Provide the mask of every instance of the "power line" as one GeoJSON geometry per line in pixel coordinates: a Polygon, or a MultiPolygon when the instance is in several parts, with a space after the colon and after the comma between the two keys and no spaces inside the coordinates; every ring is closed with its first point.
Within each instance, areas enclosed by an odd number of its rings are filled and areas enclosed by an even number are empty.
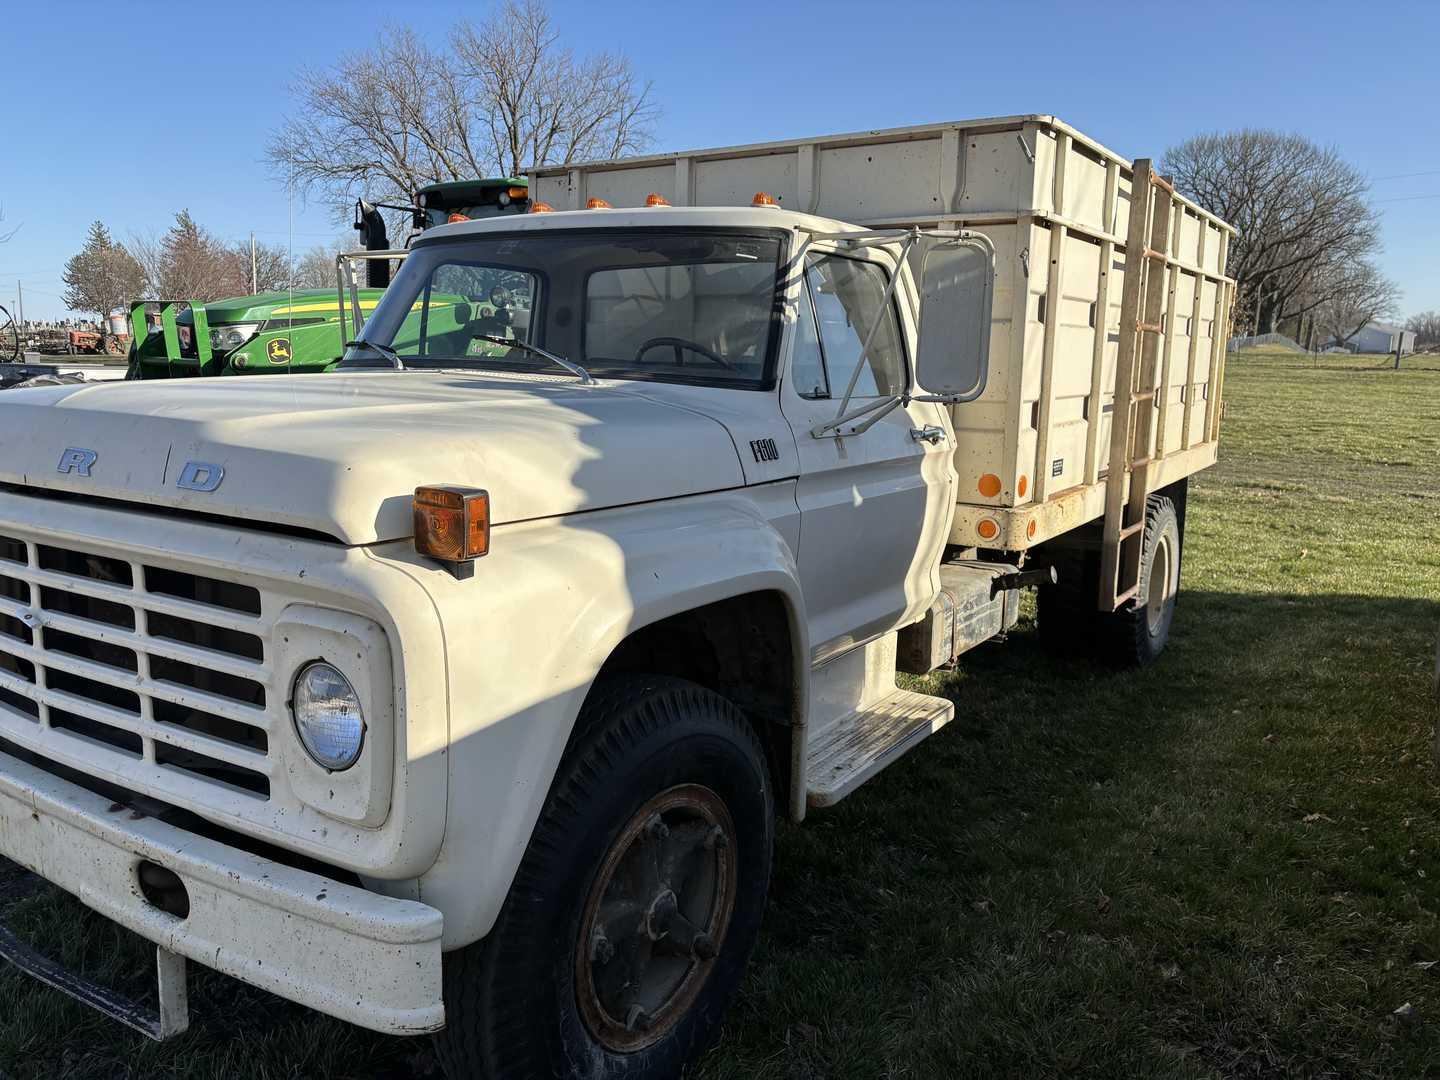
{"type": "Polygon", "coordinates": [[[1372,178],[1372,182],[1377,182],[1408,178],[1435,175],[1440,175],[1440,170],[1428,170],[1401,174],[1396,174],[1385,176],[1372,178]]]}
{"type": "Polygon", "coordinates": [[[1440,198],[1440,193],[1435,193],[1431,194],[1426,194],[1396,197],[1374,200],[1373,201],[1377,203],[1381,203],[1401,201],[1406,201],[1423,200],[1440,198]]]}

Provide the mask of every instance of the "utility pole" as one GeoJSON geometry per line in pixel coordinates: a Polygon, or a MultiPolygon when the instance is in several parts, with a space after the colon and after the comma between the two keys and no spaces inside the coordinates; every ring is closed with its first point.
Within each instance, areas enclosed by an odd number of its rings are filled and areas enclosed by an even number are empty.
{"type": "Polygon", "coordinates": [[[252,231],[250,235],[250,246],[252,270],[252,294],[258,293],[258,267],[255,235],[252,231]]]}
{"type": "Polygon", "coordinates": [[[23,300],[23,291],[21,287],[21,282],[17,279],[17,316],[19,324],[23,327],[24,323],[23,300]]]}

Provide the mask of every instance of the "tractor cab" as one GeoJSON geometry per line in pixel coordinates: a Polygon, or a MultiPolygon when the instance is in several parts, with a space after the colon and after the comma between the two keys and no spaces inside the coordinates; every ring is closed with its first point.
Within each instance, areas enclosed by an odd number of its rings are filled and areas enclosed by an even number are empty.
{"type": "MultiPolygon", "coordinates": [[[[378,302],[389,281],[392,261],[406,254],[403,249],[390,256],[367,259],[365,287],[355,281],[349,261],[363,252],[340,256],[336,282],[350,281],[350,288],[279,291],[200,304],[181,300],[137,302],[131,305],[132,340],[128,378],[169,378],[195,376],[322,372],[337,364],[348,340],[378,302]]],[[[366,253],[391,251],[383,210],[406,214],[411,228],[404,245],[426,229],[451,222],[527,211],[530,205],[526,180],[506,177],[436,183],[419,189],[411,206],[357,201],[354,224],[366,253]]],[[[458,335],[473,323],[477,332],[508,337],[505,320],[529,317],[522,298],[505,296],[477,306],[457,295],[440,316],[458,335]]]]}

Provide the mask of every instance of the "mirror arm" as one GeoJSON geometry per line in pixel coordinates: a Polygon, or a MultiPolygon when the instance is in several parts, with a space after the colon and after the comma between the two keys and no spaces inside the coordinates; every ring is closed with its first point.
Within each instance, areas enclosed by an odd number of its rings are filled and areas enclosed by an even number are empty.
{"type": "MultiPolygon", "coordinates": [[[[861,352],[851,376],[841,403],[837,423],[848,407],[861,370],[869,361],[869,351],[875,335],[885,320],[885,314],[891,303],[910,250],[918,238],[918,229],[906,236],[896,262],[895,272],[891,276],[881,300],[877,317],[866,335],[861,352]]],[[[914,382],[914,373],[907,368],[907,372],[914,382]]]]}
{"type": "Polygon", "coordinates": [[[905,399],[899,396],[893,396],[875,400],[825,422],[814,425],[811,430],[812,437],[821,438],[831,435],[835,436],[860,434],[869,429],[877,421],[904,403],[905,399]],[[847,430],[843,430],[845,426],[862,417],[869,417],[863,424],[853,425],[847,430]]]}

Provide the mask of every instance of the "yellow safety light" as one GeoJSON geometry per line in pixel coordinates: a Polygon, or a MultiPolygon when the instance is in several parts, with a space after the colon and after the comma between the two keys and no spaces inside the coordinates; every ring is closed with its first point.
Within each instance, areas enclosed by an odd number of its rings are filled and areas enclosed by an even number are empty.
{"type": "Polygon", "coordinates": [[[417,553],[444,563],[459,578],[469,578],[473,573],[473,561],[487,554],[489,546],[490,512],[488,492],[480,489],[441,485],[416,487],[412,501],[415,545],[417,553]]]}

